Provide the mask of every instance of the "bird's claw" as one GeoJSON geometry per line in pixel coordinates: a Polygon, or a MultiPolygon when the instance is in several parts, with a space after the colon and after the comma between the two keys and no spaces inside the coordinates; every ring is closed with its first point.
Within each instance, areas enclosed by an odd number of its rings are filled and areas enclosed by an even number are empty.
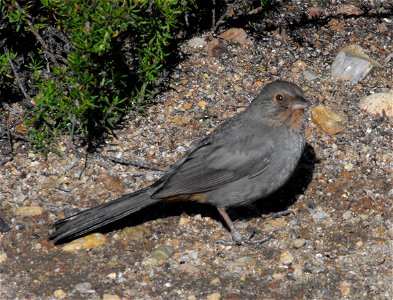
{"type": "Polygon", "coordinates": [[[232,241],[217,240],[215,243],[216,244],[228,246],[235,246],[256,247],[263,247],[262,243],[263,244],[271,239],[273,237],[270,235],[265,238],[257,240],[252,240],[252,239],[256,234],[254,230],[248,238],[244,238],[239,231],[235,231],[231,233],[232,237],[232,241]]]}

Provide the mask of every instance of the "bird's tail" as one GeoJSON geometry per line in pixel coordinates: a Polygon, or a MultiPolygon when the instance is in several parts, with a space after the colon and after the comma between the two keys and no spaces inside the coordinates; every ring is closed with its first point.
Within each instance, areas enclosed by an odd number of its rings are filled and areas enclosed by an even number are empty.
{"type": "Polygon", "coordinates": [[[70,240],[88,233],[127,216],[161,200],[159,199],[152,199],[146,191],[148,189],[143,189],[134,193],[123,196],[113,201],[88,209],[70,217],[57,221],[54,225],[56,231],[49,236],[49,240],[52,240],[56,243],[63,241],[70,240]]]}

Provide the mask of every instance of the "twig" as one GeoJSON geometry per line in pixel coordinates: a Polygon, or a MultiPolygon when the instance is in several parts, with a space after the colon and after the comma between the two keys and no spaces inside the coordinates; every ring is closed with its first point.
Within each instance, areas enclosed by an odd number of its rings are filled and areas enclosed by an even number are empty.
{"type": "Polygon", "coordinates": [[[33,24],[33,23],[28,19],[32,17],[24,11],[20,6],[17,1],[15,1],[15,5],[18,10],[22,13],[27,14],[25,15],[29,18],[26,18],[26,22],[28,25],[30,29],[30,30],[39,42],[43,48],[45,52],[49,58],[56,67],[60,67],[60,66],[55,57],[49,50],[48,46],[46,44],[35,28],[33,24]]]}
{"type": "Polygon", "coordinates": [[[212,0],[213,4],[212,15],[212,28],[213,30],[215,26],[215,22],[216,8],[216,4],[215,0],[212,0]]]}
{"type": "Polygon", "coordinates": [[[10,135],[15,138],[18,139],[28,142],[32,141],[28,138],[24,136],[11,132],[10,131],[10,135]]]}
{"type": "Polygon", "coordinates": [[[124,174],[129,175],[133,177],[145,177],[149,175],[155,176],[158,175],[158,176],[163,175],[164,172],[162,171],[152,171],[148,172],[125,172],[121,174],[124,174]]]}
{"type": "Polygon", "coordinates": [[[113,161],[113,162],[118,163],[124,165],[130,165],[138,167],[143,169],[147,169],[157,171],[161,171],[163,170],[153,166],[152,166],[144,162],[138,161],[125,160],[113,157],[103,156],[102,157],[102,158],[113,161]]]}
{"type": "Polygon", "coordinates": [[[25,98],[22,102],[25,107],[32,109],[34,106],[32,103],[32,99],[27,93],[23,85],[16,69],[9,55],[7,47],[5,47],[4,50],[4,52],[11,67],[14,75],[15,76],[15,80],[17,83],[21,91],[25,98]]]}

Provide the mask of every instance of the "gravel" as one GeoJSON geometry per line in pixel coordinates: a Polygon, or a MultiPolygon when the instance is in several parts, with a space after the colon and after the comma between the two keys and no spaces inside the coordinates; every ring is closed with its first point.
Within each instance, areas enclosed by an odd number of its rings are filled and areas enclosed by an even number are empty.
{"type": "Polygon", "coordinates": [[[15,141],[15,157],[1,166],[0,181],[1,215],[11,227],[11,231],[0,234],[0,299],[7,299],[225,299],[253,299],[257,298],[292,299],[392,299],[392,231],[393,119],[369,114],[358,107],[358,102],[369,94],[393,87],[393,60],[387,60],[393,52],[392,41],[393,17],[385,2],[335,1],[337,5],[313,7],[314,1],[293,1],[279,9],[292,22],[299,20],[296,26],[287,25],[278,14],[271,14],[261,21],[260,27],[246,28],[250,41],[242,45],[227,41],[208,45],[218,37],[214,32],[206,32],[191,43],[185,41],[180,48],[184,58],[173,71],[171,88],[156,96],[145,116],[129,117],[113,138],[109,137],[98,153],[85,155],[84,149],[59,157],[52,154],[45,158],[33,152],[21,141],[15,141]],[[256,207],[233,209],[230,214],[237,220],[237,226],[246,234],[255,233],[255,238],[272,237],[261,247],[238,247],[219,245],[214,242],[231,238],[214,208],[193,204],[155,205],[103,232],[106,241],[86,250],[68,252],[46,240],[53,222],[78,210],[93,206],[148,185],[161,175],[163,170],[177,159],[198,139],[212,131],[219,123],[241,111],[266,83],[279,78],[293,81],[303,88],[312,106],[322,104],[345,116],[343,131],[335,135],[326,134],[308,117],[306,136],[308,144],[297,174],[281,191],[256,203],[256,207]],[[371,58],[382,64],[383,68],[375,69],[357,85],[331,78],[330,66],[339,50],[352,44],[359,44],[371,58]],[[125,161],[142,162],[151,169],[117,163],[103,157],[114,157],[125,161]],[[260,216],[286,209],[292,212],[276,218],[260,216]],[[283,30],[261,30],[278,26],[281,21],[283,30]],[[332,17],[339,8],[345,16],[332,17]],[[138,225],[137,230],[123,230],[138,225]],[[340,7],[349,4],[356,7],[340,7]]]}

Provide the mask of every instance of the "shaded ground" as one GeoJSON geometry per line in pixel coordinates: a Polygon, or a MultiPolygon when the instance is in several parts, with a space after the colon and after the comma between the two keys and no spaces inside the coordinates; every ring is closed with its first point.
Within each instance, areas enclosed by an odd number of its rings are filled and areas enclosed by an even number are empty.
{"type": "MultiPolygon", "coordinates": [[[[323,22],[308,21],[297,28],[283,26],[280,30],[268,32],[254,28],[252,35],[253,45],[243,46],[225,41],[214,57],[208,55],[205,47],[193,47],[185,43],[181,50],[187,58],[174,70],[172,88],[158,97],[146,116],[127,119],[124,127],[97,154],[86,156],[84,152],[67,154],[67,158],[51,155],[46,159],[26,149],[23,143],[13,146],[19,153],[2,167],[0,193],[2,215],[10,224],[12,231],[0,235],[0,299],[68,298],[77,299],[121,298],[128,299],[266,299],[392,299],[392,223],[391,210],[393,193],[392,182],[392,149],[393,127],[392,120],[367,114],[358,108],[359,99],[373,92],[384,91],[393,87],[393,60],[383,62],[393,51],[392,35],[393,17],[389,12],[322,19],[331,12],[323,7],[319,13],[323,22]],[[194,140],[208,133],[219,123],[235,114],[254,97],[265,83],[279,78],[290,80],[301,86],[312,104],[322,103],[345,116],[344,131],[333,138],[322,131],[309,119],[306,134],[308,145],[297,175],[283,190],[257,203],[257,208],[233,209],[232,214],[238,221],[237,226],[245,233],[254,228],[258,237],[273,236],[262,248],[229,247],[215,244],[216,239],[228,239],[229,235],[214,209],[190,204],[169,207],[161,204],[144,210],[105,234],[106,241],[102,247],[68,253],[46,241],[52,222],[79,209],[83,209],[151,184],[160,175],[159,171],[114,163],[103,156],[115,157],[125,161],[144,162],[159,169],[165,168],[182,155],[194,140]],[[358,44],[385,67],[377,69],[358,85],[331,79],[330,66],[339,49],[351,44],[358,44]],[[291,214],[277,218],[261,217],[261,214],[287,209],[291,210],[291,214]],[[40,207],[38,216],[23,216],[18,207],[40,207]],[[316,75],[316,79],[307,81],[298,61],[304,62],[310,72],[316,75]],[[133,231],[121,229],[128,225],[140,225],[133,231]],[[163,249],[167,256],[157,254],[156,248],[163,249]]],[[[295,16],[302,7],[295,2],[282,11],[295,16]]],[[[216,38],[212,32],[203,36],[207,42],[216,38]]],[[[276,24],[277,20],[273,17],[264,20],[265,24],[276,24]]]]}

